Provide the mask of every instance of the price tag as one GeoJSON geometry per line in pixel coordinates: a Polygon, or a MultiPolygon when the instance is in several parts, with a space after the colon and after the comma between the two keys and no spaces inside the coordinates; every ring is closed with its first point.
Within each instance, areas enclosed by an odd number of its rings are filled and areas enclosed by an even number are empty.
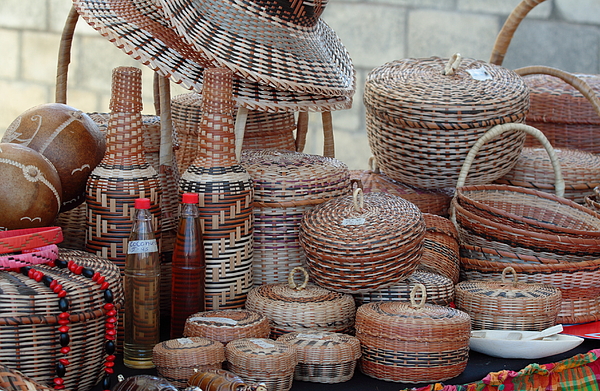
{"type": "Polygon", "coordinates": [[[319,334],[308,334],[300,333],[296,336],[299,338],[308,339],[323,339],[323,335],[319,334]]]}
{"type": "Polygon", "coordinates": [[[183,345],[186,344],[191,344],[194,342],[189,338],[181,338],[177,339],[178,342],[183,345]]]}
{"type": "Polygon", "coordinates": [[[239,322],[233,319],[222,317],[192,317],[188,320],[193,321],[209,322],[218,323],[222,323],[232,325],[237,325],[238,323],[239,322]]]}
{"type": "Polygon", "coordinates": [[[484,67],[481,67],[477,69],[468,69],[467,71],[471,76],[473,79],[481,81],[489,80],[493,79],[491,75],[489,73],[484,67]]]}
{"type": "Polygon", "coordinates": [[[150,240],[137,240],[128,242],[128,246],[127,253],[130,254],[134,254],[147,253],[158,252],[157,242],[154,238],[150,240]]]}
{"type": "Polygon", "coordinates": [[[346,226],[351,225],[361,225],[365,224],[366,221],[365,218],[347,218],[342,220],[342,225],[346,226]]]}
{"type": "Polygon", "coordinates": [[[262,348],[271,348],[275,347],[275,345],[270,343],[263,340],[257,339],[251,339],[251,342],[262,348]]]}

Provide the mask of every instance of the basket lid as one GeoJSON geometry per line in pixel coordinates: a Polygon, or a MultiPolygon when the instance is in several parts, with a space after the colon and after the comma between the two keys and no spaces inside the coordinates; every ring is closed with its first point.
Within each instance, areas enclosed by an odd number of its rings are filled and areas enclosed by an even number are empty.
{"type": "Polygon", "coordinates": [[[390,62],[375,68],[368,74],[365,85],[364,98],[365,106],[378,117],[386,118],[394,123],[406,124],[410,127],[434,129],[464,129],[486,127],[509,122],[522,122],[529,108],[529,90],[521,77],[511,70],[479,60],[464,58],[456,55],[449,59],[437,57],[425,58],[409,58],[390,62]]]}
{"type": "Polygon", "coordinates": [[[226,360],[233,365],[241,367],[248,371],[267,372],[266,373],[287,371],[292,370],[298,364],[297,353],[295,346],[267,338],[242,338],[230,342],[226,346],[226,360]]]}
{"type": "Polygon", "coordinates": [[[356,337],[346,334],[314,330],[308,330],[300,332],[293,332],[282,335],[276,340],[278,341],[294,345],[297,349],[298,363],[311,363],[324,365],[342,363],[357,360],[361,355],[360,341],[356,337]]]}
{"type": "Polygon", "coordinates": [[[200,366],[225,362],[225,354],[224,345],[220,342],[206,338],[198,337],[186,337],[163,341],[155,345],[153,349],[153,362],[157,367],[166,368],[178,368],[200,366]]]}
{"type": "Polygon", "coordinates": [[[254,199],[260,203],[274,204],[297,203],[301,201],[310,201],[312,205],[350,192],[350,173],[346,164],[334,158],[291,151],[256,149],[248,149],[242,151],[241,163],[253,179],[254,189],[254,199]]]}
{"type": "Polygon", "coordinates": [[[269,322],[267,318],[259,312],[248,309],[226,309],[220,310],[205,311],[193,314],[186,319],[184,330],[184,336],[191,337],[195,336],[200,337],[204,337],[226,343],[234,339],[246,337],[264,337],[269,335],[270,329],[269,322]]]}

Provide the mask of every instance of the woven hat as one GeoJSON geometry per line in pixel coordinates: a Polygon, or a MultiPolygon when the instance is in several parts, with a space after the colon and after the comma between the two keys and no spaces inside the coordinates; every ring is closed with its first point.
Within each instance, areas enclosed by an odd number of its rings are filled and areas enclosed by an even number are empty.
{"type": "MultiPolygon", "coordinates": [[[[220,65],[207,56],[205,52],[199,51],[178,35],[168,23],[164,10],[150,0],[72,0],[76,10],[88,24],[125,53],[157,72],[188,88],[201,92],[203,81],[203,69],[220,65]]],[[[245,79],[238,72],[234,78],[233,93],[238,105],[249,109],[272,112],[283,111],[331,111],[351,108],[352,103],[351,93],[332,95],[326,95],[314,92],[302,92],[277,88],[245,79]]],[[[354,75],[352,75],[351,92],[354,92],[355,84],[354,75]]]]}

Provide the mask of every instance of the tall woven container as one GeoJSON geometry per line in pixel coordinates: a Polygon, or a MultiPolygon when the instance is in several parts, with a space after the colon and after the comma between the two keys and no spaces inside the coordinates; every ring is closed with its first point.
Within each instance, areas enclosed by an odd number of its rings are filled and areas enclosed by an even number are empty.
{"type": "MultiPolygon", "coordinates": [[[[455,186],[462,163],[470,148],[487,129],[494,125],[512,122],[523,122],[529,106],[529,91],[521,78],[513,71],[474,59],[461,59],[456,55],[449,59],[435,57],[418,59],[412,58],[390,62],[374,69],[368,75],[365,86],[364,101],[366,108],[366,124],[370,147],[383,173],[396,181],[426,189],[438,189],[455,186]]],[[[525,135],[517,130],[503,135],[486,146],[477,157],[474,169],[468,180],[470,184],[489,183],[502,176],[512,168],[524,143],[525,135]]]]}
{"type": "Polygon", "coordinates": [[[299,234],[301,219],[305,212],[330,199],[347,194],[351,191],[349,171],[344,163],[334,158],[289,151],[273,150],[250,150],[243,151],[241,162],[252,178],[254,186],[254,243],[253,280],[255,285],[271,284],[287,281],[289,272],[297,266],[306,266],[306,255],[299,242],[299,234]]]}
{"type": "Polygon", "coordinates": [[[212,310],[243,307],[248,290],[252,287],[253,232],[252,218],[253,192],[251,179],[244,167],[239,164],[236,156],[233,112],[234,106],[232,96],[232,72],[224,68],[211,68],[204,71],[204,89],[202,95],[202,119],[200,126],[197,157],[181,176],[179,187],[180,192],[194,192],[200,194],[199,211],[206,255],[206,282],[205,286],[206,310],[212,310]]]}

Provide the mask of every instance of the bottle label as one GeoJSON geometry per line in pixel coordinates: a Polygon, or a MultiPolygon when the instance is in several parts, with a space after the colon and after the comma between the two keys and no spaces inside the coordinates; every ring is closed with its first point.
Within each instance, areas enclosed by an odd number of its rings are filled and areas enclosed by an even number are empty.
{"type": "Polygon", "coordinates": [[[137,240],[128,242],[128,246],[127,253],[130,254],[134,254],[147,253],[158,252],[158,248],[156,239],[151,239],[149,240],[137,240]]]}

